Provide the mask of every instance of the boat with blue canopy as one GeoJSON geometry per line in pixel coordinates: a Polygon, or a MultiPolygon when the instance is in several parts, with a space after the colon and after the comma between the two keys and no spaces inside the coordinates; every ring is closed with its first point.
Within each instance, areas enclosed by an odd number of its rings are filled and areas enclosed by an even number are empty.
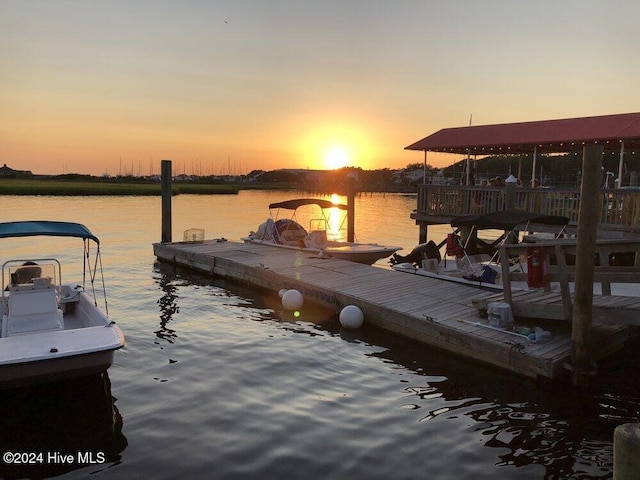
{"type": "Polygon", "coordinates": [[[99,240],[87,227],[78,223],[46,221],[20,221],[0,223],[0,239],[13,239],[40,236],[80,238],[83,244],[82,282],[63,282],[61,262],[55,258],[43,258],[38,255],[5,260],[2,266],[2,299],[0,303],[0,389],[42,383],[83,376],[106,371],[113,363],[114,351],[124,346],[124,335],[115,322],[109,319],[99,240]]]}

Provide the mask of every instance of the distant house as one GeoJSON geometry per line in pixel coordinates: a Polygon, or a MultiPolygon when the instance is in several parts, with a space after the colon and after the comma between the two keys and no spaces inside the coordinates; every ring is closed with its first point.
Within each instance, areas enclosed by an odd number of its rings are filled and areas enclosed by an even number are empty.
{"type": "Polygon", "coordinates": [[[178,174],[180,175],[175,175],[173,178],[174,181],[193,181],[193,177],[189,175],[183,174],[178,174]]]}
{"type": "Polygon", "coordinates": [[[295,169],[280,169],[276,171],[296,177],[298,182],[311,183],[317,183],[321,182],[324,178],[326,174],[325,170],[296,169],[295,169]]]}
{"type": "Polygon", "coordinates": [[[414,170],[400,170],[394,173],[395,183],[400,184],[411,185],[421,183],[423,178],[424,173],[423,169],[418,169],[414,170]]]}
{"type": "Polygon", "coordinates": [[[9,178],[28,177],[33,176],[32,172],[30,171],[16,170],[8,167],[6,163],[0,168],[0,177],[5,178],[9,178]]]}
{"type": "Polygon", "coordinates": [[[247,182],[250,183],[256,183],[262,181],[262,177],[266,172],[263,170],[253,170],[253,171],[246,175],[247,182]]]}

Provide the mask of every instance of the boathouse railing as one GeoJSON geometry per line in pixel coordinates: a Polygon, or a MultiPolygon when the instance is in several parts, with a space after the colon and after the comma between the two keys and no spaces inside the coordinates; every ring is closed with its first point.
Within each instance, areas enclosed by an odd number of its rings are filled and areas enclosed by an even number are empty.
{"type": "MultiPolygon", "coordinates": [[[[504,210],[506,206],[506,187],[480,187],[431,185],[418,185],[417,209],[412,217],[419,222],[434,223],[441,223],[447,218],[471,214],[480,214],[504,210]]],[[[548,215],[568,216],[572,224],[577,224],[580,199],[580,189],[570,188],[527,188],[517,187],[515,195],[515,209],[548,215]]],[[[599,226],[603,228],[633,232],[640,232],[640,189],[626,189],[602,189],[599,194],[600,212],[599,226]]]]}

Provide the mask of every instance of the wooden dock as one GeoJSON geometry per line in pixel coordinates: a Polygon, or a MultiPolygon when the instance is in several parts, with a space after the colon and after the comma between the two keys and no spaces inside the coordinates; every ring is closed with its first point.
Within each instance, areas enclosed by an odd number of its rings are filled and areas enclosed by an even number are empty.
{"type": "MultiPolygon", "coordinates": [[[[223,241],[210,240],[200,243],[158,243],[153,245],[155,255],[159,260],[194,269],[209,275],[221,276],[250,285],[275,291],[294,288],[300,291],[306,299],[332,307],[338,312],[345,306],[351,304],[360,307],[364,313],[366,322],[451,353],[482,362],[529,377],[557,378],[565,372],[571,354],[571,335],[566,323],[559,322],[557,330],[546,325],[545,329],[551,331],[552,339],[544,343],[534,343],[521,336],[490,328],[487,320],[480,317],[471,300],[488,297],[492,294],[470,286],[334,259],[322,259],[304,252],[285,250],[267,246],[223,241]]],[[[631,330],[628,326],[599,324],[593,327],[593,339],[598,346],[595,361],[620,349],[631,336],[631,330]]]]}

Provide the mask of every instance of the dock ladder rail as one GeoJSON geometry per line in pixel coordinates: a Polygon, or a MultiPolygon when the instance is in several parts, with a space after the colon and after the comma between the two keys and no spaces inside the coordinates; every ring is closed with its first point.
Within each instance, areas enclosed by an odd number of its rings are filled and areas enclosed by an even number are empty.
{"type": "MultiPolygon", "coordinates": [[[[503,283],[504,287],[503,294],[504,301],[510,304],[515,315],[566,320],[571,320],[573,313],[573,301],[570,284],[576,280],[576,268],[567,261],[567,255],[576,255],[577,239],[549,239],[532,243],[504,244],[499,246],[503,283]],[[528,296],[532,299],[536,291],[514,294],[511,288],[511,281],[527,281],[527,273],[509,271],[509,259],[515,256],[525,254],[527,246],[534,245],[543,248],[549,255],[553,255],[557,261],[548,268],[548,281],[559,283],[559,292],[562,304],[557,307],[549,304],[527,302],[528,296]]],[[[640,241],[636,239],[606,239],[596,239],[596,254],[598,261],[594,269],[594,284],[601,284],[602,295],[594,295],[594,314],[597,319],[597,309],[606,310],[595,301],[600,297],[609,298],[610,308],[606,312],[609,316],[615,307],[615,302],[620,298],[611,295],[611,283],[640,284],[640,241]],[[621,253],[633,255],[633,266],[610,266],[610,256],[621,253]]],[[[619,323],[638,324],[634,314],[635,306],[628,305],[628,298],[622,301],[628,311],[634,318],[622,319],[606,323],[619,323]]],[[[544,291],[549,292],[548,286],[544,291]]]]}

